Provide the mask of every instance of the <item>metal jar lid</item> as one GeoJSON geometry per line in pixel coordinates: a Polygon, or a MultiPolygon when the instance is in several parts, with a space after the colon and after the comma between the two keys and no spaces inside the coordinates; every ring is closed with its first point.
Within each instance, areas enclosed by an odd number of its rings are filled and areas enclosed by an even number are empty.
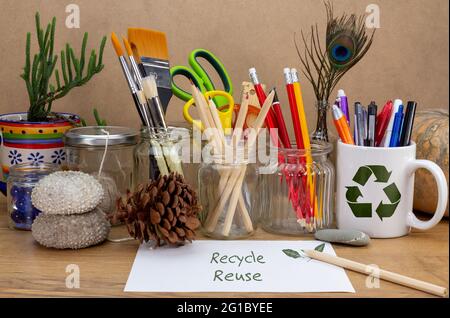
{"type": "Polygon", "coordinates": [[[107,138],[109,146],[118,145],[136,145],[139,139],[139,134],[138,130],[126,127],[116,126],[105,126],[101,127],[97,126],[87,126],[85,127],[79,127],[71,129],[64,135],[64,143],[68,146],[105,146],[107,138]],[[106,130],[110,135],[106,134],[106,130]]]}

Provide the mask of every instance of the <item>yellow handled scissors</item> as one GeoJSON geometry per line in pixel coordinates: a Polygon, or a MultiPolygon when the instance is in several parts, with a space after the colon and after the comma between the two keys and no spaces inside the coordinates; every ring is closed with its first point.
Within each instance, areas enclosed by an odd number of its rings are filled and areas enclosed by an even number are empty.
{"type": "MultiPolygon", "coordinates": [[[[225,132],[228,128],[232,128],[232,118],[234,107],[234,100],[232,96],[228,93],[224,91],[214,90],[212,91],[208,91],[203,94],[206,99],[215,97],[220,96],[224,98],[228,101],[228,107],[226,108],[220,107],[221,110],[218,109],[218,113],[220,121],[225,132]]],[[[191,106],[195,106],[195,102],[192,97],[184,106],[183,111],[183,115],[186,121],[191,124],[196,123],[192,117],[189,112],[191,106]]],[[[203,130],[205,126],[201,125],[200,129],[203,130]]]]}

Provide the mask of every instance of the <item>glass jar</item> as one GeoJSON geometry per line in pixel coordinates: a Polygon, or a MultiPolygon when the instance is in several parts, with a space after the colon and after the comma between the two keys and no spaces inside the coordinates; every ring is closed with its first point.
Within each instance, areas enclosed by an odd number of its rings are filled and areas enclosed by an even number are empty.
{"type": "Polygon", "coordinates": [[[169,129],[177,132],[180,136],[176,138],[173,138],[178,145],[179,152],[181,155],[181,164],[185,180],[189,180],[189,183],[193,189],[198,190],[198,172],[202,158],[202,150],[207,141],[201,138],[203,137],[201,130],[193,124],[190,124],[185,121],[174,121],[169,129]]]}
{"type": "Polygon", "coordinates": [[[215,157],[211,162],[203,162],[200,167],[199,172],[199,198],[203,209],[200,215],[200,219],[203,231],[206,236],[217,239],[239,239],[247,237],[253,234],[256,228],[256,219],[254,209],[254,198],[257,182],[257,174],[255,164],[249,164],[247,160],[236,160],[230,163],[222,157],[215,157]]]}
{"type": "Polygon", "coordinates": [[[31,197],[32,190],[41,178],[60,169],[59,165],[47,163],[24,163],[11,166],[7,182],[7,207],[10,218],[9,219],[9,225],[11,229],[30,230],[34,220],[41,211],[32,206],[31,197]]]}
{"type": "Polygon", "coordinates": [[[172,172],[176,172],[185,176],[185,180],[190,183],[198,175],[192,176],[193,172],[189,169],[189,175],[184,174],[184,169],[191,160],[190,149],[190,144],[191,136],[189,130],[185,128],[171,127],[166,129],[162,128],[150,128],[146,127],[141,129],[141,140],[134,152],[135,170],[135,178],[133,182],[134,187],[141,183],[147,183],[150,179],[155,180],[162,174],[167,175],[172,172]]]}
{"type": "Polygon", "coordinates": [[[97,176],[105,191],[105,197],[99,207],[109,216],[116,212],[116,202],[121,196],[126,195],[127,191],[132,189],[132,184],[134,168],[133,152],[139,140],[139,131],[130,128],[115,126],[88,126],[75,128],[67,132],[64,138],[67,156],[67,165],[70,170],[79,170],[97,176]]]}
{"type": "Polygon", "coordinates": [[[295,149],[278,149],[278,160],[275,159],[269,167],[265,167],[264,172],[260,172],[258,191],[260,198],[258,208],[261,212],[260,221],[262,227],[267,231],[282,234],[297,235],[314,232],[319,229],[329,228],[333,226],[334,219],[333,212],[335,170],[328,158],[332,150],[332,144],[323,142],[324,143],[312,143],[310,151],[295,149]]]}

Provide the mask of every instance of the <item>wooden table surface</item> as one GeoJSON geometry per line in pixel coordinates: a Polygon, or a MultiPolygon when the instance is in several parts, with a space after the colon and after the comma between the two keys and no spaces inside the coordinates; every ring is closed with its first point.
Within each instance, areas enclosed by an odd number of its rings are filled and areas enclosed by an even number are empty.
{"type": "MultiPolygon", "coordinates": [[[[380,288],[370,289],[365,286],[366,276],[358,273],[346,271],[357,293],[124,293],[123,291],[138,248],[138,242],[132,241],[117,243],[107,242],[101,245],[81,250],[55,250],[42,247],[33,240],[30,232],[9,229],[4,197],[0,201],[0,297],[46,297],[50,296],[63,297],[71,296],[142,297],[320,297],[434,297],[425,293],[384,281],[380,281],[380,288]],[[66,268],[68,264],[77,264],[80,269],[80,289],[68,289],[65,284],[66,268]]],[[[448,287],[449,275],[449,230],[448,223],[446,219],[433,229],[428,231],[413,231],[409,236],[393,239],[373,239],[369,246],[359,248],[334,245],[336,252],[339,256],[367,264],[376,264],[381,268],[443,286],[448,287]]],[[[272,235],[259,229],[252,239],[259,240],[298,240],[299,238],[272,235]]],[[[123,226],[113,229],[112,235],[119,236],[126,234],[123,226]]]]}

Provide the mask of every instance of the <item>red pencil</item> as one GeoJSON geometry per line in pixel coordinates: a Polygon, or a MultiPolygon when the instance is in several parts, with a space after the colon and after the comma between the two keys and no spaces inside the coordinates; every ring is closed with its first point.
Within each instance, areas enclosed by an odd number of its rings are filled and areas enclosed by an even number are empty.
{"type": "Polygon", "coordinates": [[[294,89],[292,83],[291,73],[289,68],[285,68],[284,71],[287,91],[289,102],[293,124],[295,136],[296,141],[298,149],[304,149],[303,136],[302,137],[301,126],[297,106],[295,98],[294,89]]]}
{"type": "MultiPolygon", "coordinates": [[[[279,138],[274,129],[278,128],[277,122],[273,108],[271,108],[266,116],[265,121],[267,128],[269,129],[272,140],[276,147],[280,146],[279,145],[279,138]]],[[[255,89],[260,105],[263,105],[266,99],[266,95],[261,84],[260,83],[255,68],[249,68],[249,74],[255,89]]]]}
{"type": "Polygon", "coordinates": [[[278,130],[279,136],[285,148],[291,148],[290,139],[287,130],[282,111],[275,88],[274,89],[275,91],[274,100],[272,105],[278,125],[278,130]]]}

